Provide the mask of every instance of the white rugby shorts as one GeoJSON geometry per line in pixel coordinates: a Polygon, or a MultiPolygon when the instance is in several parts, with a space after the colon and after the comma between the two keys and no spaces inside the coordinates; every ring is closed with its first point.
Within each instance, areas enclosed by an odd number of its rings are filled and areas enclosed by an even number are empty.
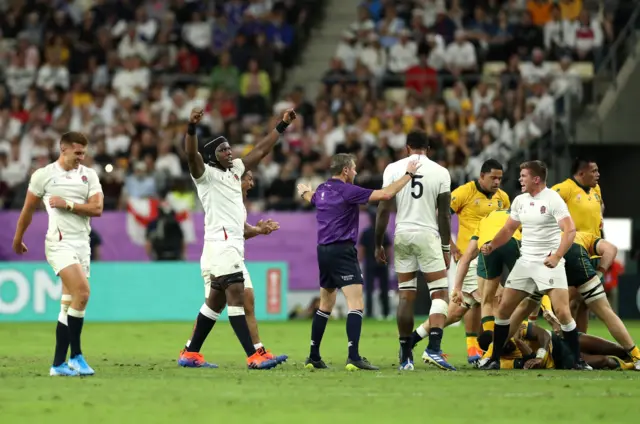
{"type": "Polygon", "coordinates": [[[468,271],[463,280],[462,291],[464,301],[467,306],[471,307],[481,302],[478,291],[478,278],[477,273],[478,259],[477,257],[470,262],[468,271]]]}
{"type": "Polygon", "coordinates": [[[66,240],[64,239],[59,241],[45,240],[45,254],[47,261],[54,271],[57,276],[61,271],[71,265],[78,264],[80,265],[86,277],[90,278],[90,266],[91,248],[88,240],[66,240]]]}
{"type": "Polygon", "coordinates": [[[554,289],[563,289],[568,290],[568,284],[564,265],[566,260],[562,259],[555,268],[547,268],[541,260],[537,261],[526,260],[521,257],[517,260],[515,265],[508,277],[504,287],[523,291],[532,294],[538,292],[543,294],[549,290],[554,289]]]}
{"type": "Polygon", "coordinates": [[[394,235],[394,264],[396,272],[401,273],[409,273],[419,271],[426,273],[431,273],[445,270],[446,266],[444,260],[440,236],[430,231],[417,231],[415,232],[404,232],[394,235]]]}
{"type": "Polygon", "coordinates": [[[245,288],[253,289],[252,281],[244,262],[244,242],[215,241],[207,241],[205,240],[201,257],[201,274],[203,278],[205,290],[205,299],[209,296],[211,280],[210,279],[211,275],[218,276],[233,274],[241,271],[243,274],[245,288]]]}

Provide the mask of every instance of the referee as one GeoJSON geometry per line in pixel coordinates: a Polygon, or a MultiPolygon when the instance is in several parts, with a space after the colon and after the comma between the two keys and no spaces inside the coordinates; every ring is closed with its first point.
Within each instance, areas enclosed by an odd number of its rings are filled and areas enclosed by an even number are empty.
{"type": "Polygon", "coordinates": [[[359,354],[359,341],[361,332],[363,312],[362,273],[359,266],[356,247],[359,223],[359,205],[391,199],[409,182],[420,165],[418,161],[408,163],[406,175],[382,190],[372,190],[353,185],[356,174],[355,158],[348,154],[337,154],[332,159],[330,167],[331,178],[319,186],[315,192],[305,185],[299,183],[298,192],[302,198],[316,207],[317,231],[318,244],[317,249],[320,278],[320,303],[319,308],[314,316],[312,325],[310,354],[305,363],[305,368],[328,368],[320,355],[320,345],[328,320],[336,301],[336,289],[341,289],[347,300],[348,312],[346,327],[348,342],[348,358],[346,364],[346,370],[379,370],[359,354]]]}

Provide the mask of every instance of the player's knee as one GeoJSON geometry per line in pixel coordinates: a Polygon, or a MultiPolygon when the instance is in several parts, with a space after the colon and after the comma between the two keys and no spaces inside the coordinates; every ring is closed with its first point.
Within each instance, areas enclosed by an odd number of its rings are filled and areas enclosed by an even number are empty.
{"type": "Polygon", "coordinates": [[[606,293],[604,288],[599,278],[596,276],[590,280],[586,283],[582,285],[578,288],[578,291],[584,300],[584,302],[588,305],[598,300],[602,299],[606,299],[606,293]]]}
{"type": "Polygon", "coordinates": [[[448,304],[445,300],[441,299],[433,299],[431,303],[431,306],[429,314],[430,316],[433,315],[440,314],[445,316],[446,318],[448,315],[448,304]]]}
{"type": "Polygon", "coordinates": [[[556,316],[560,322],[562,324],[566,324],[574,321],[570,310],[569,305],[559,305],[556,307],[554,307],[554,311],[556,316]]]}
{"type": "Polygon", "coordinates": [[[90,290],[88,286],[77,289],[72,296],[72,300],[79,303],[82,306],[86,306],[89,300],[90,296],[90,290]]]}

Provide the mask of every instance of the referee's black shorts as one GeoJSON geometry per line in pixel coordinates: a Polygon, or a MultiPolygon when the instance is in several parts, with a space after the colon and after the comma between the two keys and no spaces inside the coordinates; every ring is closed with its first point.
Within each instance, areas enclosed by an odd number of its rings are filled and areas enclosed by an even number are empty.
{"type": "Polygon", "coordinates": [[[317,252],[320,277],[320,287],[327,289],[333,289],[340,288],[354,284],[363,284],[363,277],[358,260],[356,248],[352,242],[341,242],[325,245],[317,245],[317,252]]]}

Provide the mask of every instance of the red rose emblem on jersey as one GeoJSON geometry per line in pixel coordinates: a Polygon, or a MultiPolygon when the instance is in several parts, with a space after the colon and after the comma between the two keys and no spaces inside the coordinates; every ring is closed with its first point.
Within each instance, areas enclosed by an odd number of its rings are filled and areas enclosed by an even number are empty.
{"type": "Polygon", "coordinates": [[[541,214],[544,214],[546,212],[546,208],[545,206],[541,206],[540,211],[541,214]]]}
{"type": "Polygon", "coordinates": [[[87,184],[88,183],[88,179],[87,176],[83,175],[81,178],[83,183],[87,184]]]}
{"type": "Polygon", "coordinates": [[[235,174],[234,173],[234,178],[238,181],[239,181],[239,177],[235,174]]]}

